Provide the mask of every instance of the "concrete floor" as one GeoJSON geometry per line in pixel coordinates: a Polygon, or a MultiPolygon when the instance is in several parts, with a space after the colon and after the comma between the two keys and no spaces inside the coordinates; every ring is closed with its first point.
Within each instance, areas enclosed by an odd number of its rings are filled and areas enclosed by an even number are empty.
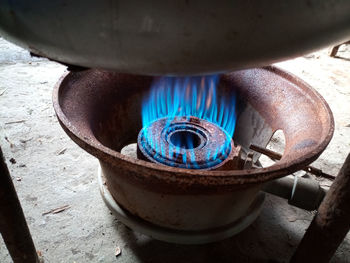
{"type": "MultiPolygon", "coordinates": [[[[213,262],[287,262],[302,237],[312,218],[313,213],[289,206],[286,201],[276,197],[268,196],[261,215],[251,226],[236,236],[214,244],[189,246],[169,244],[155,240],[130,230],[117,221],[104,204],[100,196],[96,177],[97,173],[97,160],[85,152],[70,140],[58,124],[51,102],[52,88],[65,70],[65,66],[39,58],[31,58],[26,51],[7,42],[0,38],[0,141],[37,249],[46,262],[213,262]],[[43,213],[69,204],[68,209],[60,213],[43,215],[43,213]],[[123,252],[116,258],[115,251],[118,246],[123,252]],[[12,157],[17,163],[9,162],[12,157]]],[[[350,46],[341,48],[339,54],[344,59],[328,57],[325,50],[278,64],[282,67],[301,77],[319,91],[330,105],[335,117],[336,130],[332,142],[314,165],[335,176],[350,149],[350,46]]],[[[334,257],[332,262],[350,262],[350,236],[349,233],[334,257]]],[[[0,262],[12,262],[0,237],[0,262]]],[[[320,180],[321,184],[326,187],[332,183],[327,180],[320,180]]],[[[281,142],[277,139],[277,146],[281,142]]]]}

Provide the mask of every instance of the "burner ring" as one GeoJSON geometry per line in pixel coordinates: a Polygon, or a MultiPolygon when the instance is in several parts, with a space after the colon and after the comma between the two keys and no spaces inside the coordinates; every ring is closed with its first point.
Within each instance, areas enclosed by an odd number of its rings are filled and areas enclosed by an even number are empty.
{"type": "Polygon", "coordinates": [[[190,123],[172,123],[167,127],[163,129],[162,134],[166,139],[166,141],[172,145],[177,148],[186,149],[190,149],[195,150],[203,148],[207,143],[209,135],[208,136],[208,131],[197,125],[194,125],[190,123]],[[183,139],[187,137],[193,138],[194,144],[192,147],[190,145],[186,144],[186,140],[183,139]],[[176,143],[180,142],[184,142],[185,145],[180,146],[176,143]]]}
{"type": "Polygon", "coordinates": [[[139,158],[151,161],[156,163],[175,167],[191,169],[215,169],[223,165],[229,158],[232,154],[234,146],[230,137],[223,129],[211,122],[195,117],[176,117],[171,119],[167,118],[158,119],[142,129],[139,134],[138,139],[138,152],[139,158]]]}

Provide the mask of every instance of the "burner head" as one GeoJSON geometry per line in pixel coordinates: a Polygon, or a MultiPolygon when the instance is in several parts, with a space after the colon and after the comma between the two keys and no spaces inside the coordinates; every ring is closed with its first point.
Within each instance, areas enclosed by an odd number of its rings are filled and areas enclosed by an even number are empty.
{"type": "Polygon", "coordinates": [[[194,117],[176,117],[171,119],[167,118],[158,119],[142,129],[138,136],[138,158],[145,159],[157,163],[175,167],[191,169],[216,169],[223,165],[227,161],[231,159],[235,148],[230,136],[220,127],[208,121],[194,117]]]}

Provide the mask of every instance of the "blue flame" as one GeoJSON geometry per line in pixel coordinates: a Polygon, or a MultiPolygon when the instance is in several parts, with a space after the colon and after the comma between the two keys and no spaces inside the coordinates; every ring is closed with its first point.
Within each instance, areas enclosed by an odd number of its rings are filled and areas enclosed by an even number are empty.
{"type": "MultiPolygon", "coordinates": [[[[230,141],[234,133],[236,121],[236,97],[233,91],[231,95],[219,96],[217,89],[219,81],[219,75],[208,75],[206,76],[174,77],[163,77],[157,78],[153,81],[150,93],[143,99],[142,106],[142,122],[144,127],[161,118],[168,118],[168,126],[175,117],[188,117],[192,116],[200,118],[215,124],[226,132],[230,141]]],[[[183,162],[195,162],[195,156],[193,152],[189,151],[188,153],[182,154],[183,162]]],[[[220,151],[226,151],[225,147],[218,147],[215,151],[207,153],[208,160],[216,158],[220,151]]],[[[158,152],[162,152],[162,145],[153,145],[157,143],[151,140],[150,143],[158,152]]],[[[193,142],[187,142],[189,146],[193,142]]],[[[152,137],[145,134],[146,137],[152,137]]]]}

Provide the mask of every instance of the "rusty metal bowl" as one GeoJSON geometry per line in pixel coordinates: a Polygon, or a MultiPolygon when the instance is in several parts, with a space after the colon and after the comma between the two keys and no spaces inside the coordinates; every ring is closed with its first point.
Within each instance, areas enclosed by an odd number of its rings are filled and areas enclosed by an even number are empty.
{"type": "Polygon", "coordinates": [[[214,171],[185,169],[169,167],[129,157],[119,153],[124,146],[137,141],[138,134],[142,127],[141,118],[141,100],[150,87],[153,77],[123,74],[97,70],[90,70],[68,73],[63,76],[54,89],[53,104],[61,126],[73,140],[85,150],[99,159],[108,189],[118,204],[133,214],[156,225],[168,228],[183,230],[201,230],[222,227],[240,219],[255,199],[263,184],[269,181],[297,171],[317,159],[328,144],[333,134],[334,126],[332,114],[327,104],[322,97],[307,84],[293,75],[274,67],[268,67],[238,71],[222,75],[218,87],[222,91],[236,89],[238,96],[238,110],[236,129],[233,140],[247,152],[251,143],[265,147],[275,131],[281,129],[285,136],[286,144],[282,159],[270,167],[258,169],[214,171]]]}
{"type": "Polygon", "coordinates": [[[237,0],[199,1],[186,0],[168,1],[138,1],[132,0],[124,1],[94,0],[76,1],[54,0],[0,0],[0,34],[10,40],[38,55],[66,63],[91,68],[101,68],[124,72],[143,74],[192,74],[227,71],[268,65],[275,62],[304,54],[328,45],[347,41],[350,35],[350,0],[334,0],[330,1],[320,0],[237,0]]]}

